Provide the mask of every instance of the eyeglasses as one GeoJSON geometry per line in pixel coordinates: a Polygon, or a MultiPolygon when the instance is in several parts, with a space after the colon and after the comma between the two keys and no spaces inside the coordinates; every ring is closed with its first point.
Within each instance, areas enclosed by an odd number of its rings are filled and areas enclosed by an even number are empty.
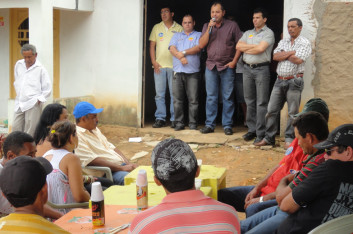
{"type": "Polygon", "coordinates": [[[165,13],[166,14],[171,12],[169,10],[165,10],[160,12],[162,13],[160,14],[164,14],[165,13]]]}
{"type": "Polygon", "coordinates": [[[337,151],[338,151],[338,148],[334,149],[325,149],[326,154],[329,156],[331,156],[332,152],[337,151]]]}

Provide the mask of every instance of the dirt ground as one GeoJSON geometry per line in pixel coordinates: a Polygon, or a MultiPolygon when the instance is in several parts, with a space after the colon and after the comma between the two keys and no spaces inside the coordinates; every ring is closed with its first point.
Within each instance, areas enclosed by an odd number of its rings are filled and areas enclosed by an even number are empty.
{"type": "MultiPolygon", "coordinates": [[[[265,176],[268,171],[278,163],[283,156],[284,152],[283,148],[280,146],[282,142],[278,139],[278,147],[265,147],[261,149],[252,145],[252,142],[245,142],[241,136],[247,132],[247,128],[232,128],[236,132],[231,136],[226,136],[221,128],[216,128],[215,133],[207,134],[202,134],[198,131],[192,130],[175,131],[169,127],[154,129],[149,125],[144,128],[135,128],[112,125],[101,125],[99,127],[109,140],[115,145],[130,159],[137,154],[145,154],[144,156],[132,161],[140,165],[151,165],[150,159],[151,153],[155,145],[162,140],[171,137],[178,138],[190,144],[195,153],[196,157],[203,160],[203,165],[214,165],[218,167],[224,167],[227,169],[226,182],[227,187],[245,185],[254,185],[265,176]],[[132,137],[141,137],[143,142],[137,143],[132,143],[128,140],[132,137]]],[[[240,214],[240,218],[244,218],[244,215],[240,214]]]]}

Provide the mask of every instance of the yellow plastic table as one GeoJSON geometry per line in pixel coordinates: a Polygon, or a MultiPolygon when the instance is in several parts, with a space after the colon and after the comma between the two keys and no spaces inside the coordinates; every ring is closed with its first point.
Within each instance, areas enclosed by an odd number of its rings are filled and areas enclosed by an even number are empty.
{"type": "MultiPolygon", "coordinates": [[[[217,192],[218,190],[226,187],[226,168],[220,168],[210,165],[202,165],[200,174],[198,178],[202,179],[202,187],[211,187],[212,189],[211,193],[209,196],[216,200],[217,200],[217,192]]],[[[143,169],[147,171],[147,175],[148,183],[154,183],[154,174],[153,170],[151,166],[140,166],[134,170],[127,175],[124,180],[126,186],[127,185],[128,185],[136,182],[136,178],[139,170],[143,169]]]]}
{"type": "MultiPolygon", "coordinates": [[[[104,201],[106,205],[136,205],[136,183],[132,183],[128,185],[122,186],[115,185],[110,187],[104,191],[104,201]]],[[[154,206],[161,203],[162,199],[166,196],[166,194],[162,186],[158,186],[154,183],[148,183],[148,206],[154,206]]],[[[211,187],[201,187],[200,189],[206,196],[210,196],[211,192],[211,187]]]]}

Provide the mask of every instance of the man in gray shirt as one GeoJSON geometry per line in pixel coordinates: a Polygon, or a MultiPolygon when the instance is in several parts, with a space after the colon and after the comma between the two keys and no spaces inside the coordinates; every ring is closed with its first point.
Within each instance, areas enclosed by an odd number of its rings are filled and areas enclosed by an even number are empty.
{"type": "Polygon", "coordinates": [[[266,26],[267,14],[263,9],[258,8],[254,10],[253,19],[254,28],[245,32],[237,44],[236,49],[243,52],[244,70],[243,76],[244,88],[244,96],[247,106],[247,113],[246,120],[248,127],[248,133],[243,136],[244,140],[249,141],[256,137],[254,143],[260,142],[265,137],[265,116],[267,112],[267,108],[269,97],[270,73],[269,67],[271,59],[271,54],[274,43],[274,32],[266,26]]]}

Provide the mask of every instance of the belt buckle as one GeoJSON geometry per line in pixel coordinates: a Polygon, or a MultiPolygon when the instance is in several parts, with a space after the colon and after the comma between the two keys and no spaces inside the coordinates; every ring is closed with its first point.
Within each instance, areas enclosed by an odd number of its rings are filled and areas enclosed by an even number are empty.
{"type": "Polygon", "coordinates": [[[250,64],[249,67],[251,68],[255,68],[257,66],[254,64],[250,64]]]}

